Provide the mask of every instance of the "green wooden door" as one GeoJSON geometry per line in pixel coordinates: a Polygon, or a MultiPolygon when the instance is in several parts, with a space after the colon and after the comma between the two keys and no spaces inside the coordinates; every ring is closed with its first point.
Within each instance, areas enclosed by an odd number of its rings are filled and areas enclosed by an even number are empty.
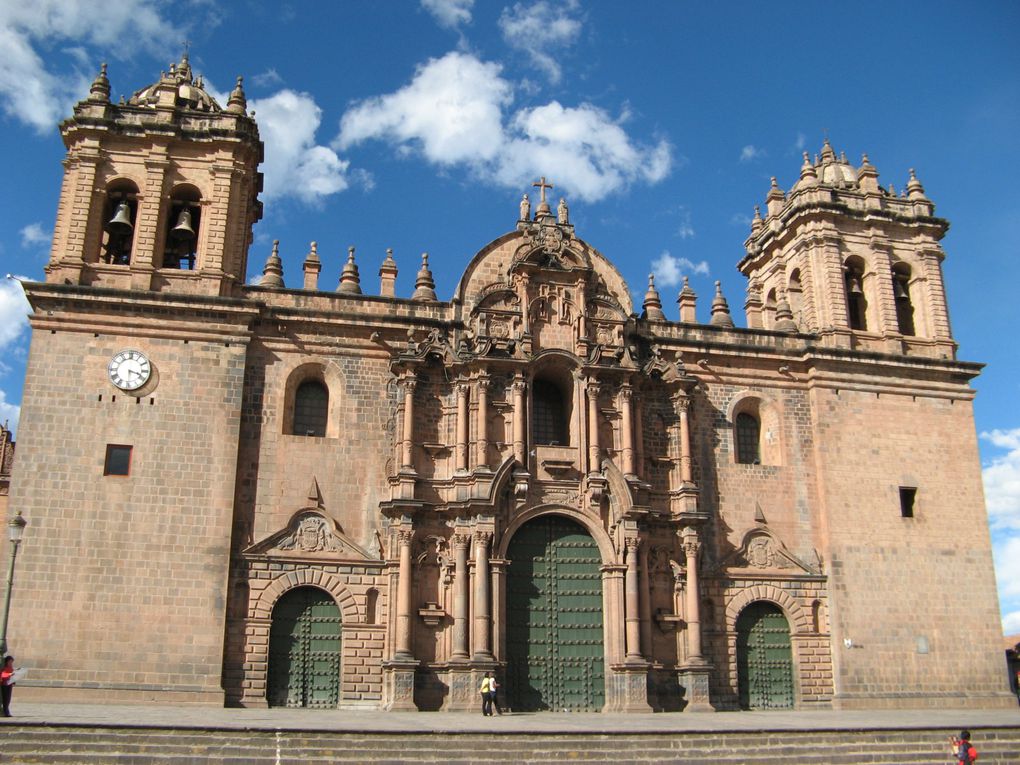
{"type": "Polygon", "coordinates": [[[274,607],[270,634],[268,700],[270,706],[333,708],[338,707],[341,646],[340,636],[341,624],[339,608],[329,594],[314,587],[301,587],[288,592],[274,607]]]}
{"type": "Polygon", "coordinates": [[[507,680],[505,689],[511,708],[518,711],[600,711],[604,703],[605,692],[601,565],[601,556],[594,541],[584,528],[575,522],[559,516],[545,516],[526,523],[514,536],[509,547],[507,630],[507,680]]]}
{"type": "Polygon", "coordinates": [[[740,615],[737,622],[737,656],[740,705],[747,709],[778,709],[793,708],[794,702],[793,667],[789,625],[781,609],[773,603],[757,602],[747,607],[740,615]]]}

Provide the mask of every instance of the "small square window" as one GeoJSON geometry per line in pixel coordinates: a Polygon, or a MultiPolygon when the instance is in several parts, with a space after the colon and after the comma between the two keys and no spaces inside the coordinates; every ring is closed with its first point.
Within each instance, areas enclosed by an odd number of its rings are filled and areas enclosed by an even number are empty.
{"type": "Polygon", "coordinates": [[[899,489],[901,516],[905,518],[910,518],[914,517],[915,509],[915,504],[917,489],[913,487],[900,487],[899,489]]]}
{"type": "Polygon", "coordinates": [[[128,445],[116,445],[108,444],[106,448],[106,455],[104,467],[104,475],[113,475],[126,476],[130,474],[130,466],[131,462],[132,446],[128,445]]]}

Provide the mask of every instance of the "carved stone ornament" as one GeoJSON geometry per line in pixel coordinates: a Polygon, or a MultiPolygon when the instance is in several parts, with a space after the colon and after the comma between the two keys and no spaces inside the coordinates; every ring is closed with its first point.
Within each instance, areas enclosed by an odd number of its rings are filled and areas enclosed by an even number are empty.
{"type": "Polygon", "coordinates": [[[315,552],[324,551],[335,552],[344,550],[344,544],[336,537],[332,533],[325,518],[310,514],[301,519],[296,530],[279,541],[277,548],[283,550],[299,550],[303,552],[315,552]]]}
{"type": "Polygon", "coordinates": [[[768,527],[759,526],[747,532],[740,547],[724,558],[714,570],[718,571],[733,569],[783,570],[800,570],[800,573],[811,575],[821,575],[821,567],[807,563],[791,553],[768,527]]]}

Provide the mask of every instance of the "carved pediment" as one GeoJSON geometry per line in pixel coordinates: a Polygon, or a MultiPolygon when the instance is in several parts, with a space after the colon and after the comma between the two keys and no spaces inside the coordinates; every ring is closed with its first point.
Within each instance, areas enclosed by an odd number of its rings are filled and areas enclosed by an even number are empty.
{"type": "Polygon", "coordinates": [[[820,569],[802,560],[790,552],[768,527],[758,526],[746,532],[740,547],[722,560],[715,568],[716,572],[741,570],[752,571],[781,571],[785,573],[796,574],[821,575],[820,569]]]}
{"type": "Polygon", "coordinates": [[[338,524],[317,508],[304,508],[293,516],[287,526],[243,551],[246,557],[271,557],[275,558],[298,557],[319,557],[333,559],[376,560],[373,556],[346,535],[338,524]]]}

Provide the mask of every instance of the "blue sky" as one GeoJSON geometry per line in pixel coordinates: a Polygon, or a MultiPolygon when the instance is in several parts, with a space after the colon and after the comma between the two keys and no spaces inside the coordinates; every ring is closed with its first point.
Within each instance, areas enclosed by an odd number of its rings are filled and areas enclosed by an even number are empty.
{"type": "MultiPolygon", "coordinates": [[[[428,250],[440,298],[449,299],[463,268],[477,249],[514,227],[520,197],[541,174],[555,183],[554,200],[565,194],[577,232],[622,268],[639,305],[648,273],[655,271],[668,318],[675,318],[679,277],[687,275],[699,296],[699,319],[708,321],[713,282],[718,278],[740,324],[745,282],[736,270],[755,204],[762,204],[772,175],[788,190],[798,177],[802,151],[818,152],[825,135],[857,165],[866,151],[883,184],[903,188],[913,167],[940,215],[950,219],[944,272],[960,358],[989,364],[977,382],[977,420],[1005,632],[1020,633],[1020,412],[1017,408],[1020,257],[1020,151],[1020,2],[894,3],[497,2],[446,0],[310,3],[139,0],[95,8],[83,0],[0,0],[0,155],[6,181],[0,185],[0,271],[40,280],[47,259],[62,171],[63,150],[57,127],[106,60],[115,99],[153,82],[190,41],[192,66],[216,93],[226,94],[240,74],[266,143],[265,219],[256,226],[248,277],[258,275],[275,239],[279,239],[287,284],[301,285],[300,263],[314,239],[324,263],[320,286],[334,287],[349,245],[354,245],[365,291],[378,290],[378,267],[390,246],[400,269],[397,295],[410,296],[421,252],[428,250]]],[[[17,422],[28,341],[23,300],[15,282],[0,281],[0,418],[17,422]]]]}

